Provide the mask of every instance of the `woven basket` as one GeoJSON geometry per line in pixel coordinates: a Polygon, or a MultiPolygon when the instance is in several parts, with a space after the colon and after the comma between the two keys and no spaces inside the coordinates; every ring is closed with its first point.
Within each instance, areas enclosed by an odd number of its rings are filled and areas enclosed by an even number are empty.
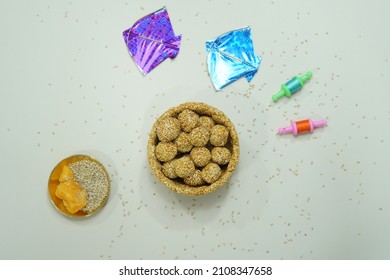
{"type": "Polygon", "coordinates": [[[238,135],[233,124],[224,113],[217,109],[204,103],[188,102],[172,108],[167,111],[159,117],[159,118],[154,124],[150,133],[147,150],[149,163],[152,170],[157,179],[170,189],[180,194],[187,195],[203,195],[215,191],[228,181],[237,166],[240,152],[238,135]],[[224,146],[229,149],[231,153],[231,158],[228,164],[224,166],[221,166],[222,174],[220,178],[213,183],[195,187],[186,185],[181,178],[175,179],[169,179],[161,172],[162,163],[156,158],[155,151],[156,146],[159,142],[156,131],[159,120],[168,117],[177,117],[179,113],[186,109],[188,109],[196,113],[201,116],[208,116],[212,118],[216,124],[223,124],[229,131],[228,143],[224,146]]]}

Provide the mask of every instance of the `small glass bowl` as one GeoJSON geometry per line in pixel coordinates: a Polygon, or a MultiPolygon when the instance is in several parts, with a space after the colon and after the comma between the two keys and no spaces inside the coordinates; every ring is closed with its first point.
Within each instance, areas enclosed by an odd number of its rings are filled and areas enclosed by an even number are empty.
{"type": "Polygon", "coordinates": [[[69,157],[62,160],[55,166],[50,175],[48,183],[48,188],[49,194],[51,201],[57,210],[66,216],[71,217],[87,217],[92,215],[99,211],[107,202],[110,191],[110,181],[108,173],[102,163],[95,159],[87,155],[73,155],[69,157]],[[102,201],[98,207],[91,211],[87,212],[81,210],[75,213],[72,213],[68,211],[63,203],[63,200],[59,198],[55,195],[56,189],[59,184],[59,178],[61,173],[64,166],[76,162],[80,161],[82,160],[86,160],[94,162],[98,164],[102,169],[107,176],[108,186],[108,190],[107,194],[102,201]]]}

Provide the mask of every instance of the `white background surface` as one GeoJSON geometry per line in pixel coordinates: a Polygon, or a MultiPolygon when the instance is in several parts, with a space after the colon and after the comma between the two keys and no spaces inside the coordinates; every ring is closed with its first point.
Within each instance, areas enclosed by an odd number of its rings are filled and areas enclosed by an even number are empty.
{"type": "Polygon", "coordinates": [[[390,64],[389,1],[219,1],[111,1],[56,1],[1,1],[0,92],[0,198],[0,259],[386,259],[390,258],[390,218],[388,170],[390,116],[389,87],[390,64]],[[241,156],[238,168],[229,183],[216,192],[202,197],[185,197],[171,192],[154,178],[147,163],[146,146],[149,131],[155,119],[169,108],[187,101],[202,101],[223,110],[235,124],[240,136],[241,156]],[[77,220],[64,217],[51,205],[47,190],[48,177],[56,164],[64,158],[76,153],[86,153],[99,159],[108,169],[112,180],[111,196],[102,211],[90,218],[77,220]],[[233,29],[251,25],[255,51],[264,58],[258,73],[249,85],[243,78],[216,94],[205,71],[205,41],[233,29]],[[140,18],[166,5],[175,33],[183,35],[180,53],[174,61],[167,60],[144,78],[129,55],[121,34],[140,18]],[[276,135],[277,128],[289,125],[290,121],[308,118],[328,120],[329,126],[299,137],[276,135]],[[313,70],[313,78],[295,96],[273,103],[271,97],[291,76],[313,70]]]}

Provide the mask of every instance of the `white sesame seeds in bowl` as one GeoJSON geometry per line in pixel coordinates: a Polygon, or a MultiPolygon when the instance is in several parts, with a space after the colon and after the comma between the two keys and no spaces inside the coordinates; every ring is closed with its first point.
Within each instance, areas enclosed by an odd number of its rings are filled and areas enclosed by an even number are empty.
{"type": "Polygon", "coordinates": [[[207,104],[198,102],[187,102],[170,109],[160,116],[154,124],[150,133],[147,150],[149,164],[156,178],[170,189],[180,194],[187,195],[203,195],[215,191],[228,181],[237,166],[240,152],[238,135],[232,122],[223,112],[207,104]]]}
{"type": "Polygon", "coordinates": [[[74,155],[60,161],[54,168],[49,177],[48,188],[51,201],[57,210],[63,214],[70,217],[85,217],[90,216],[96,213],[106,204],[110,190],[110,181],[108,173],[102,163],[92,157],[85,155],[74,155]]]}

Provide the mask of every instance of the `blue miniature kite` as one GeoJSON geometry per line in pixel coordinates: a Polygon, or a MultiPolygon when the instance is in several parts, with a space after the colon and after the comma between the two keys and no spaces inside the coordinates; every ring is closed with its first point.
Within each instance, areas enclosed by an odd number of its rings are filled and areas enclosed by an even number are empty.
{"type": "Polygon", "coordinates": [[[207,60],[209,75],[216,90],[219,90],[242,77],[245,77],[249,83],[257,72],[261,62],[261,57],[255,55],[251,35],[251,31],[250,27],[246,27],[228,32],[216,38],[206,42],[207,60]]]}

